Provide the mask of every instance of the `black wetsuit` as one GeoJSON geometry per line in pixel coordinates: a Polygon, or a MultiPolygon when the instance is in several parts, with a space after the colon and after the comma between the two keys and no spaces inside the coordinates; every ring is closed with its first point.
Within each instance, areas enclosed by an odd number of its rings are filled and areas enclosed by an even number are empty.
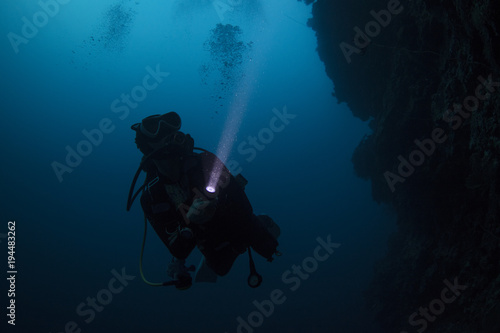
{"type": "Polygon", "coordinates": [[[196,245],[205,257],[208,265],[219,275],[227,274],[237,256],[242,253],[250,246],[262,256],[271,261],[279,243],[266,229],[259,218],[254,215],[252,207],[243,189],[218,158],[213,154],[205,152],[200,154],[193,154],[182,157],[182,177],[175,187],[182,190],[185,199],[179,206],[179,199],[175,200],[167,192],[165,185],[172,185],[153,163],[148,166],[146,180],[148,184],[141,195],[141,204],[148,220],[160,238],[175,258],[186,259],[196,245]],[[200,224],[188,221],[185,215],[197,196],[204,196],[204,199],[216,200],[216,209],[210,220],[200,224]],[[217,195],[217,199],[210,198],[210,194],[205,191],[215,164],[222,173],[221,179],[225,181],[219,183],[217,195]],[[186,227],[191,228],[194,238],[184,238],[179,231],[186,227]]]}

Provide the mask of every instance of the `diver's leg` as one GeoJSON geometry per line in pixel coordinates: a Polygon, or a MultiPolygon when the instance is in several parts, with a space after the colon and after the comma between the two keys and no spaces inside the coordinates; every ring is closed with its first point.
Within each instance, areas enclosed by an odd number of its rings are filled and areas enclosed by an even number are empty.
{"type": "Polygon", "coordinates": [[[225,242],[214,248],[206,248],[200,249],[204,256],[207,264],[217,275],[222,276],[226,275],[230,270],[235,260],[239,255],[240,253],[236,252],[231,246],[229,242],[225,242]]]}

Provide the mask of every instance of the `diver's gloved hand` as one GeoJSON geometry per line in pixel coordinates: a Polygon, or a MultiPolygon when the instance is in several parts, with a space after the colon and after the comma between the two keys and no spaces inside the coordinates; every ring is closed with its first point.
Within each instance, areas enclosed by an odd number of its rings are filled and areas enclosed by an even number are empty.
{"type": "Polygon", "coordinates": [[[168,266],[167,271],[167,275],[177,282],[176,287],[178,289],[188,289],[192,284],[192,280],[191,276],[189,272],[195,270],[195,267],[192,265],[188,267],[185,266],[185,259],[178,259],[174,257],[168,266]]]}
{"type": "Polygon", "coordinates": [[[198,197],[194,199],[194,200],[188,211],[186,216],[189,221],[198,224],[202,224],[206,222],[211,219],[215,212],[217,207],[217,199],[207,200],[203,198],[198,197]]]}

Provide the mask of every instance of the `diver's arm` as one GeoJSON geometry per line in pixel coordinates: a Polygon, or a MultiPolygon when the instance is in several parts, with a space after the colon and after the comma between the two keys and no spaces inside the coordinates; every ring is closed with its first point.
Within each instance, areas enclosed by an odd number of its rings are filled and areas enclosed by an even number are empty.
{"type": "Polygon", "coordinates": [[[190,206],[189,210],[186,215],[187,219],[191,222],[198,224],[202,224],[206,222],[212,218],[215,213],[217,206],[217,199],[211,199],[196,197],[193,201],[192,205],[190,206]]]}

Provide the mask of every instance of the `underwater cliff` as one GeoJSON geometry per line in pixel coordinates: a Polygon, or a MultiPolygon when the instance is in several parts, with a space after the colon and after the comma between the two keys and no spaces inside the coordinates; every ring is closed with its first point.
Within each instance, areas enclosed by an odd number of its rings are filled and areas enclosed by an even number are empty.
{"type": "Polygon", "coordinates": [[[385,332],[500,332],[500,228],[498,216],[500,208],[499,158],[500,154],[500,69],[499,65],[500,41],[499,4],[488,0],[478,1],[362,1],[352,2],[320,0],[312,4],[313,17],[308,24],[316,33],[318,44],[317,50],[335,87],[334,95],[340,103],[346,103],[356,117],[370,122],[371,134],[363,138],[353,154],[352,159],[357,176],[371,181],[373,200],[391,206],[398,216],[398,230],[391,239],[387,256],[375,266],[375,276],[366,294],[366,301],[375,321],[385,332]]]}

